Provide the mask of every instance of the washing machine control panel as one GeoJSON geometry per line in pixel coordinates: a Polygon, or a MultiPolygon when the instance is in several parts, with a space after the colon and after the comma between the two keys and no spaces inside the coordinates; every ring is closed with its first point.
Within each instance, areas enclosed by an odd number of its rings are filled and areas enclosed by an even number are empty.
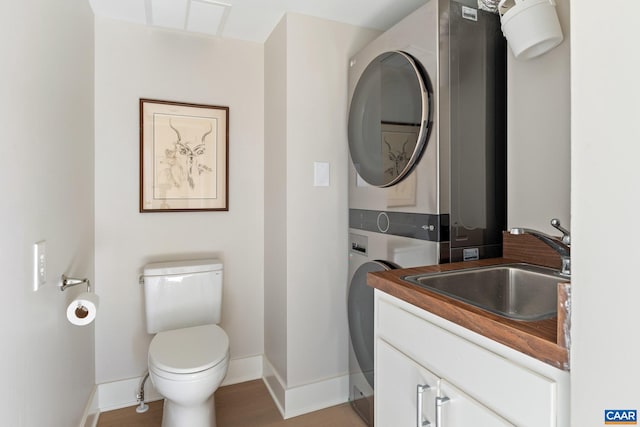
{"type": "Polygon", "coordinates": [[[438,215],[434,214],[421,214],[401,212],[363,210],[361,209],[349,209],[349,228],[418,239],[439,242],[445,242],[449,240],[449,216],[445,214],[438,215]]]}

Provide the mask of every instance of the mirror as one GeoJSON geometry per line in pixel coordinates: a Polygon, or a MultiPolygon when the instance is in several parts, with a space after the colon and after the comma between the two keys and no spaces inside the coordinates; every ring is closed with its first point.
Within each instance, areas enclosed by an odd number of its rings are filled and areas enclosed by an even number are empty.
{"type": "Polygon", "coordinates": [[[381,54],[366,67],[357,84],[353,95],[349,113],[348,135],[351,158],[357,172],[369,184],[379,187],[387,187],[398,183],[410,173],[420,157],[427,142],[431,126],[431,86],[424,70],[410,55],[398,50],[381,54]]]}

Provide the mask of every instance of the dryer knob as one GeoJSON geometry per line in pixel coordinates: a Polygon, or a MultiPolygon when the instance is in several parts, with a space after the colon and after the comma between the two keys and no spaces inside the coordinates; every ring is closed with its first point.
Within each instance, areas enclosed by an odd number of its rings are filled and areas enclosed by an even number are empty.
{"type": "Polygon", "coordinates": [[[377,222],[378,230],[383,233],[386,233],[389,229],[390,225],[390,221],[388,216],[386,212],[380,212],[377,217],[377,222]]]}

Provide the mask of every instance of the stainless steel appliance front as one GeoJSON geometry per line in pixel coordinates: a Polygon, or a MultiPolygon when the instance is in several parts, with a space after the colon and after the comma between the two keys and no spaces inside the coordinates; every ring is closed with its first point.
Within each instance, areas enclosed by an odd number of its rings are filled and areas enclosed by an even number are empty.
{"type": "MultiPolygon", "coordinates": [[[[356,269],[367,262],[377,260],[404,267],[502,255],[502,232],[506,227],[506,42],[501,34],[499,16],[474,8],[475,1],[431,0],[380,36],[351,59],[349,74],[350,122],[349,131],[351,161],[349,179],[350,234],[368,237],[367,253],[363,253],[363,237],[355,240],[356,251],[349,254],[349,282],[353,279],[356,269]],[[399,254],[411,254],[399,262],[393,258],[399,254]]],[[[363,338],[354,335],[367,328],[352,328],[350,350],[350,399],[355,408],[363,396],[357,394],[368,381],[355,355],[353,343],[363,338]]],[[[362,296],[349,302],[349,316],[363,312],[370,299],[362,296]]],[[[373,386],[365,394],[369,401],[373,400],[373,386]]],[[[367,422],[373,426],[372,416],[367,422]]]]}

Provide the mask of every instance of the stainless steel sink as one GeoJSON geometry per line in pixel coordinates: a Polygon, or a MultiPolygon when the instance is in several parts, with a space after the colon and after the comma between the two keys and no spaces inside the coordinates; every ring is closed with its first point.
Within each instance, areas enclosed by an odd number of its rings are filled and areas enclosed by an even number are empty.
{"type": "Polygon", "coordinates": [[[557,316],[557,284],[561,282],[569,282],[569,278],[558,271],[553,269],[525,264],[504,264],[493,266],[467,269],[449,272],[431,273],[407,276],[402,279],[434,292],[462,301],[507,318],[528,321],[544,319],[557,316]]]}

